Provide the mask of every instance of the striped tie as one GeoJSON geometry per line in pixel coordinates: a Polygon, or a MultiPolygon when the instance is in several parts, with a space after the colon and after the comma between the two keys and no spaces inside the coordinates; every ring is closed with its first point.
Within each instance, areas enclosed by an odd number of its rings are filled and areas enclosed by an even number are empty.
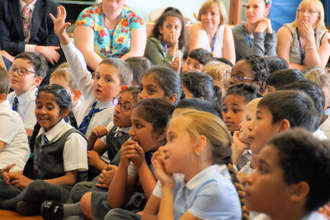
{"type": "Polygon", "coordinates": [[[18,102],[18,101],[17,97],[15,97],[12,103],[12,110],[17,112],[18,102]]]}
{"type": "Polygon", "coordinates": [[[93,115],[103,110],[104,109],[95,109],[95,107],[97,103],[96,101],[92,106],[92,108],[88,114],[86,117],[85,115],[85,117],[80,125],[78,130],[83,134],[87,133],[86,132],[92,117],[93,117],[93,115]]]}

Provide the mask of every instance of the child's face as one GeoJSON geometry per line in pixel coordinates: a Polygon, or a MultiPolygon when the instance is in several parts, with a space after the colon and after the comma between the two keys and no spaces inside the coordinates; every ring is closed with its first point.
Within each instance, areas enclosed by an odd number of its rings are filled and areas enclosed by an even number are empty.
{"type": "Polygon", "coordinates": [[[198,143],[194,143],[194,142],[188,133],[183,127],[187,123],[185,117],[180,116],[180,117],[173,119],[168,128],[167,133],[167,138],[166,136],[167,141],[166,146],[165,144],[163,148],[165,155],[165,168],[167,172],[172,173],[181,173],[186,174],[187,171],[191,169],[189,168],[194,166],[193,162],[197,160],[193,159],[196,155],[193,147],[198,143]],[[179,122],[183,126],[178,126],[179,122]]]}
{"type": "Polygon", "coordinates": [[[264,96],[273,92],[277,90],[276,89],[274,86],[270,86],[268,84],[265,92],[263,95],[264,96]]]}
{"type": "Polygon", "coordinates": [[[72,91],[68,82],[64,79],[60,77],[50,77],[49,84],[55,84],[63,86],[69,93],[72,101],[72,105],[73,107],[76,102],[75,100],[74,102],[75,96],[75,95],[74,91],[72,91]]]}
{"type": "Polygon", "coordinates": [[[151,74],[146,76],[145,76],[141,79],[140,86],[139,85],[140,92],[138,96],[138,99],[139,101],[144,99],[151,98],[164,98],[165,94],[164,90],[163,90],[155,80],[153,75],[151,74]]]}
{"type": "Polygon", "coordinates": [[[40,92],[36,100],[36,104],[35,113],[37,120],[41,127],[42,127],[47,131],[48,131],[52,128],[64,117],[68,114],[70,110],[69,108],[65,111],[61,113],[58,105],[55,99],[55,97],[52,93],[42,92],[40,92]]]}
{"type": "Polygon", "coordinates": [[[272,115],[270,111],[266,108],[257,108],[256,116],[255,120],[250,122],[249,127],[250,132],[249,135],[250,147],[252,151],[252,153],[258,155],[268,140],[280,131],[280,127],[279,123],[272,124],[272,115]]]}
{"type": "MultiPolygon", "coordinates": [[[[27,71],[26,74],[22,76],[18,74],[17,69],[15,72],[9,71],[9,73],[11,80],[11,87],[15,92],[17,96],[18,96],[32,89],[41,83],[42,79],[41,77],[34,73],[27,71]]],[[[13,63],[11,68],[24,68],[31,71],[35,71],[33,64],[27,59],[17,58],[19,59],[15,59],[13,63]]]]}
{"type": "Polygon", "coordinates": [[[259,101],[252,100],[248,105],[247,107],[247,111],[246,118],[244,121],[239,124],[240,129],[239,138],[243,143],[249,143],[249,139],[248,136],[250,132],[248,128],[251,122],[255,120],[256,116],[257,105],[259,101]]]}
{"type": "Polygon", "coordinates": [[[247,103],[244,97],[243,96],[235,95],[230,95],[225,97],[223,104],[222,111],[222,116],[225,123],[229,131],[234,131],[239,130],[239,124],[245,119],[246,115],[246,109],[247,103]]]}
{"type": "Polygon", "coordinates": [[[129,127],[132,125],[130,117],[132,112],[133,107],[135,104],[135,102],[133,96],[131,92],[125,92],[117,98],[119,102],[118,104],[115,108],[113,122],[115,126],[123,128],[129,127]]]}
{"type": "Polygon", "coordinates": [[[255,77],[251,68],[251,65],[246,61],[244,60],[239,62],[233,67],[230,82],[231,85],[242,83],[246,83],[250,84],[254,82],[254,79],[255,77]],[[246,77],[246,79],[245,79],[241,77],[246,77]]]}
{"type": "Polygon", "coordinates": [[[153,125],[149,122],[140,117],[138,113],[138,109],[136,109],[140,107],[135,107],[137,108],[134,108],[131,114],[131,118],[132,126],[129,132],[129,134],[134,141],[138,142],[138,143],[143,149],[145,153],[147,152],[151,152],[155,151],[160,147],[160,143],[163,139],[163,137],[160,141],[159,135],[158,133],[154,131],[154,129],[153,125]]]}
{"type": "MultiPolygon", "coordinates": [[[[187,99],[190,99],[195,98],[193,94],[193,93],[190,92],[186,87],[182,85],[182,90],[185,94],[187,99]]],[[[199,98],[198,96],[197,98],[199,98]]]]}
{"type": "Polygon", "coordinates": [[[165,20],[162,27],[161,25],[159,28],[159,32],[163,35],[163,39],[167,36],[174,35],[177,39],[180,37],[181,33],[181,28],[182,30],[181,23],[180,19],[176,17],[168,16],[165,20]]]}
{"type": "Polygon", "coordinates": [[[254,211],[261,212],[272,215],[282,209],[289,200],[290,192],[292,192],[292,185],[287,185],[284,179],[284,171],[280,166],[279,161],[278,150],[271,146],[267,146],[259,152],[258,159],[257,169],[248,176],[246,180],[247,182],[247,186],[245,189],[245,197],[247,201],[246,205],[250,211],[254,211]],[[268,201],[272,201],[271,203],[268,201]]]}
{"type": "Polygon", "coordinates": [[[204,65],[200,63],[195,59],[188,57],[188,58],[184,63],[182,70],[183,73],[187,73],[191,71],[197,71],[202,72],[204,65]]]}
{"type": "Polygon", "coordinates": [[[95,76],[93,84],[93,92],[95,97],[98,101],[105,102],[111,101],[115,96],[119,94],[121,90],[120,79],[117,70],[118,69],[113,66],[108,64],[100,64],[97,68],[95,72],[95,76]]]}

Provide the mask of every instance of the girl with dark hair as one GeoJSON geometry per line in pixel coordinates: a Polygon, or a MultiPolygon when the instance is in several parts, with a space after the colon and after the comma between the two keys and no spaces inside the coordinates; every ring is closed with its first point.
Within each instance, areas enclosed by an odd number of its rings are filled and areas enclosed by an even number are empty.
{"type": "Polygon", "coordinates": [[[68,200],[72,186],[77,182],[86,179],[88,166],[87,163],[87,140],[74,128],[70,124],[76,127],[76,123],[71,108],[71,99],[69,94],[64,87],[55,84],[40,87],[36,96],[36,106],[35,113],[38,122],[33,132],[30,143],[30,157],[23,171],[18,173],[13,173],[9,172],[12,167],[12,165],[3,169],[1,173],[3,179],[0,180],[0,189],[1,193],[0,204],[0,209],[15,210],[22,215],[35,215],[40,213],[40,206],[43,201],[48,200],[55,200],[65,202],[68,200]],[[68,124],[67,120],[71,121],[68,124]]]}
{"type": "Polygon", "coordinates": [[[150,60],[155,65],[159,65],[171,68],[178,73],[181,67],[181,63],[182,55],[187,53],[187,32],[182,13],[177,9],[172,7],[168,7],[157,21],[155,25],[150,38],[148,39],[144,56],[150,60]],[[182,52],[181,54],[179,50],[182,52]]]}

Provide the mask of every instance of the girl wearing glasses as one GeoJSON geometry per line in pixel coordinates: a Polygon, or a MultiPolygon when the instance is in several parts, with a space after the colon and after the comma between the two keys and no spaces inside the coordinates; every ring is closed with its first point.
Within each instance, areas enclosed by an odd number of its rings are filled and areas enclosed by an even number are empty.
{"type": "Polygon", "coordinates": [[[330,46],[328,42],[330,35],[327,31],[324,22],[324,9],[320,0],[303,0],[298,7],[296,19],[293,23],[285,24],[284,27],[280,28],[278,32],[278,37],[277,54],[288,62],[291,68],[295,68],[303,71],[306,67],[317,66],[325,67],[327,63],[330,53],[330,46]]]}

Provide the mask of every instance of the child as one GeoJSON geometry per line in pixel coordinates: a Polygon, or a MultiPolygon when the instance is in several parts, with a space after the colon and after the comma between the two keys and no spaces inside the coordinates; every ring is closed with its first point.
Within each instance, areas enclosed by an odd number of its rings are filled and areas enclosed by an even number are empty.
{"type": "Polygon", "coordinates": [[[239,124],[244,120],[246,116],[246,112],[247,104],[251,101],[256,98],[262,97],[258,90],[259,90],[258,86],[254,84],[250,85],[246,84],[236,84],[238,85],[231,86],[228,90],[226,95],[223,101],[222,112],[222,117],[229,131],[233,132],[239,130],[239,124]]]}
{"type": "Polygon", "coordinates": [[[188,46],[187,39],[187,32],[183,16],[181,12],[177,9],[172,7],[167,7],[154,26],[151,36],[147,41],[146,49],[144,56],[150,60],[154,65],[160,65],[165,67],[169,67],[178,73],[181,67],[182,54],[185,54],[188,46]],[[176,53],[180,53],[177,58],[176,53]]]}
{"type": "Polygon", "coordinates": [[[176,103],[180,101],[180,99],[184,98],[184,94],[181,88],[181,81],[179,75],[171,69],[163,67],[153,67],[146,72],[143,76],[141,80],[139,88],[140,92],[138,98],[139,101],[148,98],[160,98],[165,99],[176,105],[176,103]]]}
{"type": "Polygon", "coordinates": [[[223,98],[226,94],[226,92],[228,89],[230,82],[231,75],[230,74],[232,69],[230,66],[219,61],[214,60],[210,60],[204,67],[202,72],[203,72],[209,75],[213,78],[214,84],[221,88],[223,98]]]}
{"type": "Polygon", "coordinates": [[[95,72],[95,79],[93,80],[90,73],[87,69],[84,57],[81,52],[77,49],[71,41],[66,32],[66,28],[70,23],[65,23],[66,14],[64,6],[58,6],[58,15],[56,19],[52,14],[51,17],[54,23],[54,29],[56,34],[59,38],[63,50],[70,67],[73,76],[85,100],[80,116],[76,119],[79,126],[79,130],[87,139],[93,128],[99,125],[107,126],[113,119],[113,110],[112,99],[116,96],[130,85],[132,80],[133,74],[128,64],[121,60],[112,58],[104,59],[98,66],[95,72]]]}
{"type": "Polygon", "coordinates": [[[208,51],[203,49],[194,49],[188,54],[188,58],[185,61],[181,72],[183,73],[187,73],[191,71],[197,71],[201,72],[202,71],[205,64],[212,58],[212,54],[208,51]]]}
{"type": "Polygon", "coordinates": [[[282,69],[284,70],[280,70],[276,71],[270,75],[269,76],[266,82],[267,88],[264,94],[265,95],[266,95],[272,92],[276,91],[276,89],[282,86],[296,82],[300,80],[305,79],[305,77],[301,71],[297,69],[282,69]]]}
{"type": "Polygon", "coordinates": [[[152,159],[156,177],[159,181],[151,196],[143,213],[143,219],[151,219],[157,216],[160,219],[179,219],[183,217],[193,219],[246,219],[247,215],[245,209],[243,201],[239,197],[238,192],[241,192],[241,188],[236,176],[235,170],[231,164],[231,153],[230,148],[231,140],[227,130],[221,119],[208,112],[202,112],[194,110],[185,111],[185,112],[170,121],[167,132],[167,144],[163,147],[159,148],[152,159]],[[179,173],[183,174],[175,178],[173,173],[179,173]]]}
{"type": "Polygon", "coordinates": [[[176,107],[172,115],[172,117],[175,117],[180,114],[182,110],[189,109],[195,109],[195,110],[208,112],[213,114],[220,118],[221,118],[221,114],[220,113],[214,105],[214,104],[208,101],[202,99],[196,98],[193,98],[189,99],[184,99],[180,100],[176,106],[176,107]]]}
{"type": "Polygon", "coordinates": [[[326,218],[317,212],[319,208],[327,203],[330,198],[330,191],[328,185],[330,178],[330,146],[329,142],[321,141],[315,138],[308,132],[301,128],[295,128],[272,138],[260,152],[257,166],[257,170],[247,177],[247,186],[245,192],[247,203],[247,208],[250,210],[265,213],[256,217],[255,220],[275,219],[280,220],[288,219],[293,220],[325,220],[326,218]]]}
{"type": "Polygon", "coordinates": [[[13,111],[8,100],[6,100],[6,97],[10,88],[11,82],[10,77],[5,68],[0,66],[0,124],[2,125],[0,128],[0,171],[5,167],[14,163],[17,165],[13,167],[12,171],[22,171],[28,158],[29,150],[28,141],[25,129],[21,119],[17,112],[13,111]]]}
{"type": "Polygon", "coordinates": [[[262,95],[265,91],[265,82],[269,75],[267,65],[263,57],[252,55],[244,58],[235,64],[235,65],[232,70],[230,84],[249,83],[247,84],[255,83],[259,86],[260,90],[259,90],[262,95]]]}
{"type": "MultiPolygon", "coordinates": [[[[40,87],[36,96],[36,107],[35,112],[38,123],[35,127],[30,144],[31,151],[29,160],[26,165],[23,172],[11,174],[9,171],[14,165],[9,166],[2,170],[1,190],[0,209],[15,210],[22,215],[35,215],[40,213],[40,206],[43,201],[51,199],[64,202],[69,198],[70,191],[73,185],[77,182],[84,179],[87,168],[87,140],[74,128],[66,121],[66,118],[75,119],[71,110],[71,99],[69,94],[66,89],[61,86],[55,84],[40,87]]],[[[71,124],[75,124],[75,121],[71,121],[71,124]]]]}
{"type": "Polygon", "coordinates": [[[83,98],[81,92],[78,88],[76,83],[73,77],[70,69],[68,63],[64,63],[57,67],[55,71],[51,74],[49,82],[51,84],[57,84],[62,86],[67,89],[70,95],[72,102],[72,111],[74,114],[77,119],[80,115],[81,110],[83,105],[83,98]]]}
{"type": "Polygon", "coordinates": [[[18,113],[22,119],[26,132],[28,136],[32,136],[32,134],[36,120],[34,112],[35,106],[35,95],[38,86],[46,75],[48,67],[45,57],[35,52],[23,52],[25,53],[18,54],[15,59],[10,68],[9,73],[11,80],[11,87],[14,91],[9,94],[7,98],[11,104],[13,110],[18,112],[18,113]]]}
{"type": "Polygon", "coordinates": [[[289,65],[287,61],[283,58],[278,56],[266,56],[268,57],[264,57],[264,59],[266,62],[267,66],[269,70],[269,73],[270,75],[276,71],[280,70],[289,69],[289,65]]]}
{"type": "Polygon", "coordinates": [[[153,63],[152,65],[151,61],[144,57],[130,57],[125,60],[131,68],[131,69],[133,73],[133,79],[130,86],[139,86],[141,79],[144,73],[151,68],[152,68],[153,63]]]}

